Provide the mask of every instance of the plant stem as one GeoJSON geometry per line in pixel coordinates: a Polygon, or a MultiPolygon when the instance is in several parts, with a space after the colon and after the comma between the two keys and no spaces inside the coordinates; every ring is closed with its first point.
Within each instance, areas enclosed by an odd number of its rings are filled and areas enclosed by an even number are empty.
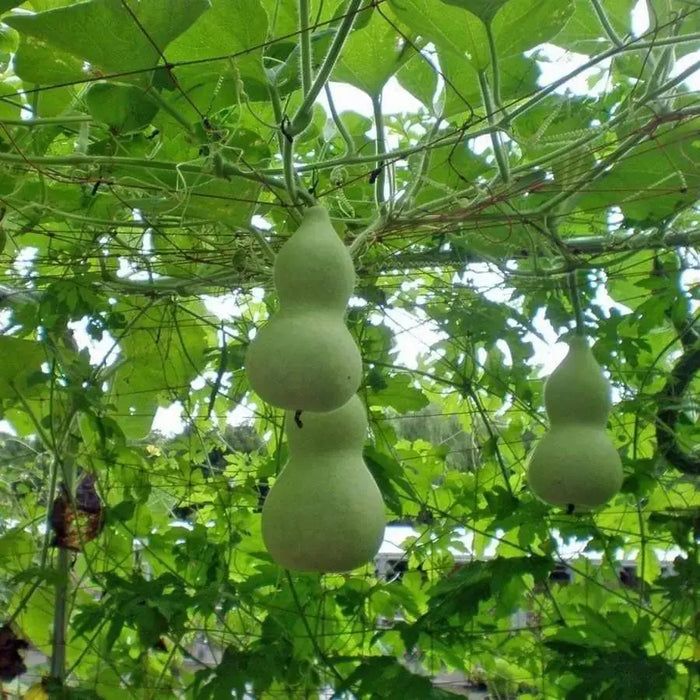
{"type": "Polygon", "coordinates": [[[147,92],[148,96],[164,111],[174,118],[186,131],[191,136],[195,135],[195,133],[191,122],[176,109],[166,101],[158,91],[154,89],[149,89],[147,92]]]}
{"type": "Polygon", "coordinates": [[[490,135],[493,149],[501,179],[505,183],[510,182],[510,175],[507,151],[502,141],[501,134],[498,130],[498,125],[496,120],[493,100],[490,87],[488,83],[487,77],[484,71],[479,71],[478,76],[482,97],[486,111],[488,122],[491,128],[490,135]]]}
{"type": "Polygon", "coordinates": [[[266,239],[265,239],[263,231],[253,226],[252,225],[249,229],[254,236],[258,242],[265,256],[269,262],[274,263],[276,255],[266,239]]]}
{"type": "Polygon", "coordinates": [[[298,0],[299,23],[300,33],[300,57],[302,94],[307,95],[311,87],[312,79],[312,51],[310,30],[309,23],[309,0],[298,0]]]}
{"type": "MultiPolygon", "coordinates": [[[[412,181],[410,186],[402,198],[402,202],[411,207],[423,183],[422,181],[428,168],[430,161],[430,150],[426,148],[420,153],[418,166],[412,177],[412,181]]],[[[423,140],[426,144],[430,144],[437,134],[443,119],[439,116],[435,121],[431,129],[425,136],[423,140]]]]}
{"type": "MultiPolygon", "coordinates": [[[[178,170],[183,173],[202,174],[203,170],[202,165],[182,164],[165,161],[150,160],[143,158],[73,154],[65,156],[55,156],[29,157],[20,154],[0,152],[0,163],[30,166],[46,166],[67,167],[101,165],[110,168],[128,167],[167,171],[177,174],[178,170]]],[[[234,177],[239,177],[282,189],[285,184],[278,178],[262,174],[260,171],[244,170],[228,162],[224,162],[220,175],[225,178],[234,177]]]]}
{"type": "Polygon", "coordinates": [[[289,135],[293,137],[302,132],[308,123],[308,115],[313,108],[314,102],[327,82],[354,23],[356,15],[362,0],[350,0],[345,14],[317,75],[305,95],[301,105],[298,109],[290,124],[289,135]]]}
{"type": "Polygon", "coordinates": [[[282,146],[282,153],[283,167],[285,186],[290,198],[293,202],[297,202],[297,188],[296,181],[297,175],[294,169],[294,162],[293,141],[291,138],[287,138],[283,135],[281,140],[282,146]]]}
{"type": "Polygon", "coordinates": [[[332,119],[339,133],[343,139],[346,145],[346,150],[344,155],[348,155],[352,156],[355,152],[355,145],[352,137],[345,126],[336,110],[330,87],[327,83],[324,88],[332,119]]]}
{"type": "Polygon", "coordinates": [[[609,38],[612,43],[617,47],[620,47],[624,44],[615,31],[606,13],[599,0],[591,0],[591,2],[600,22],[609,38]]]}
{"type": "MultiPolygon", "coordinates": [[[[52,643],[51,670],[51,677],[61,683],[64,681],[66,668],[66,632],[68,617],[68,602],[71,560],[72,556],[70,550],[64,547],[60,547],[58,552],[56,574],[55,606],[54,611],[52,643]]],[[[62,454],[56,455],[57,463],[60,467],[64,493],[69,503],[68,507],[72,509],[74,501],[77,443],[77,438],[69,437],[63,447],[62,454]]],[[[49,502],[48,507],[53,507],[49,502]]]]}
{"type": "Polygon", "coordinates": [[[375,185],[375,200],[380,216],[386,213],[387,207],[385,190],[386,182],[386,163],[381,157],[386,154],[386,146],[384,120],[381,104],[381,94],[372,97],[372,103],[376,135],[376,147],[375,152],[379,157],[376,162],[374,174],[376,174],[375,185]]]}
{"type": "Polygon", "coordinates": [[[573,269],[568,272],[567,278],[570,297],[571,302],[574,312],[576,327],[576,335],[581,336],[585,336],[585,326],[576,277],[577,269],[573,269]]]}
{"type": "Polygon", "coordinates": [[[85,123],[93,122],[92,117],[85,115],[64,115],[66,116],[38,118],[18,119],[2,119],[2,123],[7,126],[25,126],[29,127],[38,126],[59,126],[65,124],[85,123]]]}
{"type": "Polygon", "coordinates": [[[509,119],[508,114],[502,102],[501,95],[501,86],[500,71],[497,51],[491,23],[486,23],[486,31],[489,49],[491,68],[493,101],[504,125],[509,126],[509,119]]]}

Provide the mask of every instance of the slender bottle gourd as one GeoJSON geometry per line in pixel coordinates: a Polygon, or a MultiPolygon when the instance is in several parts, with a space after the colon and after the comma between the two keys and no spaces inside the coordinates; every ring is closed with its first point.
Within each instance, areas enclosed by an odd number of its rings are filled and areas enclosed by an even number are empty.
{"type": "Polygon", "coordinates": [[[361,400],[356,394],[342,408],[326,413],[304,412],[299,421],[291,411],[286,414],[286,430],[290,458],[266,498],[262,513],[262,531],[264,542],[273,559],[284,568],[305,571],[334,572],[349,571],[373,559],[382,541],[385,525],[385,510],[381,492],[363,460],[362,452],[367,429],[367,416],[361,400]]]}
{"type": "Polygon", "coordinates": [[[344,314],[355,283],[355,271],[351,256],[333,228],[327,210],[319,205],[307,209],[298,229],[279,251],[274,264],[274,281],[281,308],[258,332],[248,348],[245,365],[250,385],[263,400],[280,408],[295,411],[327,412],[343,406],[359,388],[362,374],[362,362],[359,350],[344,321],[344,314]]]}
{"type": "Polygon", "coordinates": [[[553,505],[564,505],[582,510],[598,507],[606,502],[620,489],[623,479],[623,471],[619,455],[605,431],[608,415],[611,408],[610,386],[583,336],[575,336],[569,342],[568,354],[547,380],[544,391],[545,408],[552,428],[537,445],[532,454],[528,468],[528,481],[533,492],[542,500],[553,505]]]}

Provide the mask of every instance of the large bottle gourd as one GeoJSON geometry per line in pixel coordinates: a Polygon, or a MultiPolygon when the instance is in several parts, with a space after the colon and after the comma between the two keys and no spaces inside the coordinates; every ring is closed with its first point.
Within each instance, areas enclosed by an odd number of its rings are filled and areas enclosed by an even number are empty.
{"type": "Polygon", "coordinates": [[[362,373],[362,363],[359,350],[344,322],[344,314],[355,283],[355,273],[352,258],[333,228],[327,210],[320,206],[308,208],[299,227],[278,253],[274,266],[274,281],[281,308],[259,331],[249,346],[245,363],[247,375],[252,388],[266,402],[287,410],[322,412],[331,411],[345,404],[359,387],[362,373]]]}
{"type": "Polygon", "coordinates": [[[545,408],[552,428],[535,447],[528,466],[528,481],[533,492],[545,502],[581,510],[594,508],[604,504],[621,488],[623,473],[619,454],[604,430],[611,405],[610,386],[583,336],[575,336],[569,342],[568,354],[547,380],[544,391],[545,408]]]}
{"type": "Polygon", "coordinates": [[[286,568],[305,571],[338,572],[351,570],[373,559],[382,541],[385,525],[385,509],[381,493],[361,455],[367,429],[366,413],[361,401],[356,394],[342,408],[326,413],[305,412],[300,418],[289,411],[286,416],[289,459],[266,498],[262,513],[262,533],[267,549],[276,562],[286,568]]]}

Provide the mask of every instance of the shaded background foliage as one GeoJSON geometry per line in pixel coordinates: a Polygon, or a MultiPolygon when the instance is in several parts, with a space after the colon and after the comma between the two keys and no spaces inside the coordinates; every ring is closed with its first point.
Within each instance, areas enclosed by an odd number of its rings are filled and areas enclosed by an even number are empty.
{"type": "MultiPolygon", "coordinates": [[[[695,89],[700,6],[679,0],[571,0],[279,2],[275,0],[31,0],[0,2],[0,321],[0,410],[5,421],[0,452],[0,622],[12,630],[11,649],[25,640],[49,659],[36,669],[73,697],[316,697],[449,697],[430,677],[453,671],[497,697],[690,698],[697,661],[697,434],[699,107],[695,89]],[[347,320],[366,361],[362,394],[372,421],[364,456],[382,490],[390,519],[415,527],[392,577],[379,576],[372,565],[343,576],[288,574],[272,563],[260,540],[260,504],[286,457],[281,414],[250,395],[241,363],[252,331],[275,307],[270,258],[299,223],[301,205],[316,198],[329,208],[339,233],[357,255],[358,285],[347,320]],[[615,388],[616,405],[608,428],[626,467],[622,493],[596,514],[570,515],[535,501],[523,479],[528,452],[546,428],[542,404],[541,344],[573,328],[578,313],[615,388]],[[79,511],[76,493],[85,475],[93,475],[103,507],[98,537],[74,530],[79,553],[52,547],[51,512],[60,493],[79,511]],[[362,90],[371,109],[338,111],[325,79],[362,90]],[[418,102],[399,114],[382,108],[382,96],[397,83],[418,102]],[[559,80],[545,79],[546,63],[576,53],[584,58],[559,80]],[[152,428],[157,411],[174,406],[179,431],[164,436],[152,428]],[[567,586],[551,573],[565,562],[575,574],[567,586]],[[577,75],[589,82],[586,95],[565,87],[577,75]],[[618,554],[637,563],[620,582],[618,554]],[[648,28],[635,32],[632,11],[649,16],[648,28]],[[305,99],[318,87],[327,106],[305,99]],[[578,289],[578,309],[567,289],[573,277],[578,289]]],[[[7,693],[26,690],[28,675],[2,679],[7,693]]]]}

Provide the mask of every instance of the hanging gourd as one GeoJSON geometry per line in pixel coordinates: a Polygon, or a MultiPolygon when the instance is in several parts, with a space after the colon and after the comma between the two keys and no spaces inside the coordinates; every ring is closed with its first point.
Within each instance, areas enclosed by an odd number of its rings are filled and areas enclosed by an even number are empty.
{"type": "Polygon", "coordinates": [[[567,506],[571,509],[585,510],[603,505],[620,489],[623,479],[621,460],[605,429],[611,405],[611,389],[583,336],[574,336],[569,342],[568,354],[547,380],[544,390],[545,407],[552,428],[535,447],[528,466],[528,479],[531,490],[542,500],[553,505],[567,506]]]}
{"type": "Polygon", "coordinates": [[[352,258],[332,226],[327,210],[320,205],[306,209],[301,225],[278,253],[274,266],[274,281],[281,309],[258,331],[247,352],[245,367],[251,387],[266,402],[286,410],[326,412],[343,406],[358,389],[361,381],[362,362],[359,350],[344,321],[344,315],[355,284],[355,272],[352,258]]]}
{"type": "Polygon", "coordinates": [[[264,542],[273,559],[284,568],[304,571],[339,572],[351,570],[373,559],[382,541],[385,525],[385,508],[380,490],[364,462],[362,453],[367,429],[367,416],[361,400],[356,394],[342,408],[326,413],[305,412],[300,418],[290,411],[286,415],[286,431],[290,458],[266,498],[262,513],[262,531],[264,542]]]}

